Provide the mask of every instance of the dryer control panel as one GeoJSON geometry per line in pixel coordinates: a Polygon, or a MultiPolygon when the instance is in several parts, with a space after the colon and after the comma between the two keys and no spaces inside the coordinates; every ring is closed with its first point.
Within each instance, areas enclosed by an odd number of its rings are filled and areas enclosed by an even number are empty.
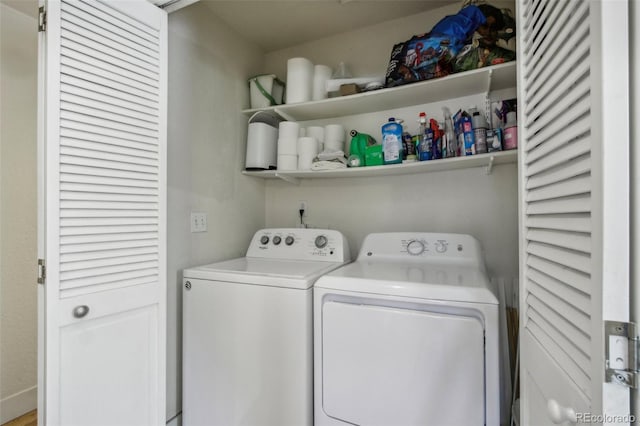
{"type": "Polygon", "coordinates": [[[379,233],[369,234],[364,241],[357,260],[394,259],[401,259],[405,261],[418,260],[422,262],[429,259],[441,261],[448,259],[459,261],[467,261],[479,264],[483,262],[481,247],[478,241],[473,236],[462,234],[457,234],[410,232],[401,232],[397,233],[379,233]]]}
{"type": "Polygon", "coordinates": [[[351,258],[348,243],[345,236],[340,232],[335,230],[321,229],[289,228],[268,228],[256,232],[247,251],[246,257],[273,259],[300,260],[306,260],[336,262],[348,262],[351,258]]]}

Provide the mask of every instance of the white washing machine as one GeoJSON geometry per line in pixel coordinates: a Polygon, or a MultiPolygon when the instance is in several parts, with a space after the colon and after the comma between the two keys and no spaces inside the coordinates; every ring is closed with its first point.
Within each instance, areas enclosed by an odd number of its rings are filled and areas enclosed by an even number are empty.
{"type": "Polygon", "coordinates": [[[183,425],[188,426],[242,425],[259,426],[300,426],[313,424],[312,285],[320,276],[341,266],[350,260],[348,244],[344,236],[336,230],[300,229],[264,229],[255,234],[244,257],[185,270],[183,276],[183,425]]]}
{"type": "Polygon", "coordinates": [[[321,277],[314,286],[315,408],[315,425],[364,425],[405,426],[410,425],[495,426],[500,424],[498,299],[487,278],[479,242],[469,235],[424,233],[379,233],[366,236],[356,261],[321,277]]]}

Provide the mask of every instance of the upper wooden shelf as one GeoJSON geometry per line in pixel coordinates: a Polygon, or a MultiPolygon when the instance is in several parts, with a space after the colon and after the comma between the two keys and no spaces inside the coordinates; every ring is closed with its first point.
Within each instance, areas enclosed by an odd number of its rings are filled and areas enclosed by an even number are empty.
{"type": "Polygon", "coordinates": [[[454,74],[444,77],[406,85],[346,96],[293,104],[287,104],[258,109],[247,109],[242,112],[249,116],[260,111],[270,111],[290,121],[302,121],[340,117],[350,115],[375,112],[441,101],[449,99],[516,87],[516,61],[454,74]]]}

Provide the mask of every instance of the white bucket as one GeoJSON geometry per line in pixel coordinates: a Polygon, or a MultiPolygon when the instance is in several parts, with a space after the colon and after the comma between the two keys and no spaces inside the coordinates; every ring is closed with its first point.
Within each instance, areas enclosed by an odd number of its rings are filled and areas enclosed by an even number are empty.
{"type": "Polygon", "coordinates": [[[249,79],[250,89],[251,109],[264,108],[274,105],[278,105],[283,103],[284,89],[284,83],[278,79],[274,74],[257,75],[249,79]]]}

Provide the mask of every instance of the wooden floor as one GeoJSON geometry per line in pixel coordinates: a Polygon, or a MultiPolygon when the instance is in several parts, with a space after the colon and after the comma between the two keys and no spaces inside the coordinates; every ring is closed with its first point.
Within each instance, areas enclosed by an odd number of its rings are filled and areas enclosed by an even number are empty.
{"type": "Polygon", "coordinates": [[[38,411],[34,410],[8,422],[3,424],[2,426],[37,426],[37,412],[38,411]]]}

